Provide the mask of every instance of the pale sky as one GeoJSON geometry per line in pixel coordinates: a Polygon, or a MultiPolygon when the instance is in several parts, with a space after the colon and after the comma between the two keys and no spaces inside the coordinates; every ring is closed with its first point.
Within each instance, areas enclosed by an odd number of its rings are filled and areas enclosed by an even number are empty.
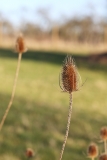
{"type": "Polygon", "coordinates": [[[105,9],[107,4],[106,0],[0,0],[0,11],[1,15],[5,17],[15,23],[20,23],[23,19],[31,21],[34,20],[36,20],[37,16],[37,12],[36,11],[41,8],[45,8],[49,13],[49,14],[52,18],[57,20],[64,16],[70,17],[80,15],[80,16],[88,14],[92,11],[97,17],[98,18],[99,18],[104,15],[106,15],[106,9],[105,9]]]}

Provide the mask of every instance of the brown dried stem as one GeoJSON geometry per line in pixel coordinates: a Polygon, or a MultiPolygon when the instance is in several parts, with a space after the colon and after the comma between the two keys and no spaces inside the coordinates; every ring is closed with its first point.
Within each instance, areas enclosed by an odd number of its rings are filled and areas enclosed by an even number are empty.
{"type": "Polygon", "coordinates": [[[17,65],[16,74],[15,76],[13,88],[10,101],[6,110],[0,124],[0,132],[2,128],[6,118],[10,109],[13,102],[14,97],[15,93],[16,86],[17,82],[18,76],[20,65],[22,54],[23,53],[19,53],[18,57],[18,61],[17,65]]]}
{"type": "Polygon", "coordinates": [[[105,139],[104,141],[104,148],[106,154],[107,152],[107,143],[105,139]]]}
{"type": "Polygon", "coordinates": [[[69,94],[70,98],[69,103],[70,101],[69,105],[69,109],[68,118],[67,125],[66,132],[64,140],[61,151],[60,155],[60,159],[58,160],[61,160],[63,155],[65,146],[66,144],[69,131],[70,124],[72,111],[72,92],[69,94]]]}

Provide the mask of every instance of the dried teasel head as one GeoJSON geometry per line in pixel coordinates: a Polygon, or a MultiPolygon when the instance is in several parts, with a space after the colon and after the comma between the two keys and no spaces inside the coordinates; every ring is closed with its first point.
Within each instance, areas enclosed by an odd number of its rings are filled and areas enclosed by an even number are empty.
{"type": "Polygon", "coordinates": [[[103,141],[107,140],[107,127],[102,127],[100,131],[100,136],[103,141]]]}
{"type": "Polygon", "coordinates": [[[23,53],[27,51],[27,49],[25,45],[24,39],[22,34],[20,34],[17,38],[16,42],[15,51],[19,53],[23,53]]]}
{"type": "Polygon", "coordinates": [[[78,72],[72,57],[71,56],[67,56],[65,59],[62,69],[61,76],[59,81],[60,87],[62,90],[62,91],[70,93],[74,91],[77,91],[79,89],[81,82],[81,78],[78,72]]]}
{"type": "Polygon", "coordinates": [[[98,148],[96,144],[92,143],[88,146],[87,154],[89,158],[94,158],[98,156],[98,148]]]}
{"type": "Polygon", "coordinates": [[[26,152],[26,156],[29,158],[34,157],[34,152],[31,148],[27,148],[26,152]]]}
{"type": "Polygon", "coordinates": [[[99,160],[107,160],[107,154],[105,153],[104,153],[99,156],[99,160]]]}

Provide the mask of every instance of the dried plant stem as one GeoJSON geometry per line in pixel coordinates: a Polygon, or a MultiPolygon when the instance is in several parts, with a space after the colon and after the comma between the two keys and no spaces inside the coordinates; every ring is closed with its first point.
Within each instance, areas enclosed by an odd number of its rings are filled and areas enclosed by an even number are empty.
{"type": "Polygon", "coordinates": [[[10,101],[5,112],[0,124],[0,132],[2,128],[5,120],[7,116],[13,102],[14,97],[15,93],[16,86],[17,82],[18,76],[20,65],[22,54],[23,53],[19,53],[18,60],[17,68],[16,71],[16,75],[15,76],[13,88],[10,101]]]}
{"type": "Polygon", "coordinates": [[[96,157],[92,157],[92,160],[96,159],[94,158],[96,157]]]}
{"type": "Polygon", "coordinates": [[[72,93],[69,94],[70,98],[69,103],[70,101],[69,107],[68,120],[67,125],[66,132],[64,140],[61,151],[60,155],[60,159],[58,160],[61,160],[64,152],[64,150],[66,143],[69,131],[70,123],[72,111],[72,93]]]}
{"type": "Polygon", "coordinates": [[[105,139],[104,141],[104,148],[106,154],[107,152],[107,143],[105,139]]]}

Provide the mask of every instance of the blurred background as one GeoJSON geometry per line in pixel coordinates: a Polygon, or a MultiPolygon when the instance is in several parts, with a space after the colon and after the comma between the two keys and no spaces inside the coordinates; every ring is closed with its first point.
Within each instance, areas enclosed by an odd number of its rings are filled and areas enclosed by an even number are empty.
{"type": "Polygon", "coordinates": [[[34,0],[27,2],[25,0],[21,1],[21,0],[13,2],[13,0],[7,1],[5,0],[1,2],[0,11],[0,43],[1,47],[5,45],[12,46],[11,41],[7,41],[15,36],[21,31],[27,38],[30,42],[28,44],[30,48],[35,48],[52,49],[56,48],[60,49],[64,48],[68,50],[78,50],[77,44],[84,49],[82,50],[87,50],[91,51],[94,50],[96,51],[97,49],[102,51],[106,48],[107,38],[107,4],[106,0],[93,0],[95,1],[89,0],[83,0],[71,2],[70,0],[64,1],[63,0],[63,4],[60,0],[59,2],[51,0],[45,0],[44,2],[40,1],[34,1],[34,0]]]}
{"type": "Polygon", "coordinates": [[[20,32],[23,33],[28,51],[23,54],[21,64],[17,85],[15,96],[13,103],[0,135],[0,160],[25,160],[29,159],[26,154],[26,149],[31,148],[34,152],[34,156],[31,160],[52,160],[59,159],[61,149],[64,138],[66,128],[69,102],[69,95],[66,93],[62,93],[59,84],[59,76],[63,62],[67,54],[72,55],[75,60],[76,65],[81,76],[84,85],[79,87],[79,91],[73,94],[73,109],[70,130],[68,139],[63,157],[63,160],[82,160],[87,158],[87,148],[90,142],[94,142],[99,146],[100,152],[105,152],[101,143],[99,143],[100,135],[100,128],[107,125],[107,100],[106,96],[107,88],[107,0],[74,0],[76,1],[66,0],[61,1],[53,0],[38,0],[40,1],[32,0],[29,1],[25,0],[3,0],[0,4],[0,121],[3,116],[10,99],[17,63],[17,59],[18,55],[14,52],[15,41],[20,32]]]}

